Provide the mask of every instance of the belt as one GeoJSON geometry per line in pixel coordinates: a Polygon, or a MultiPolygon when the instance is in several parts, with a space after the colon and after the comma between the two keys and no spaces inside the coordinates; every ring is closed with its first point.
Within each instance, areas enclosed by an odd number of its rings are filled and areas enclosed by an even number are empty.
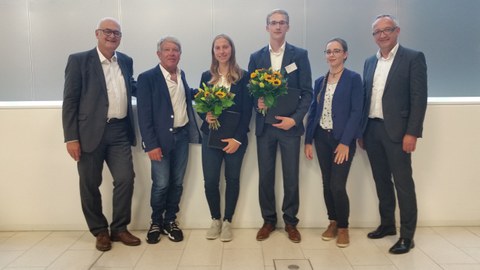
{"type": "Polygon", "coordinates": [[[383,122],[384,122],[384,119],[380,118],[369,118],[370,121],[383,122]]]}
{"type": "Polygon", "coordinates": [[[105,121],[109,124],[112,124],[122,122],[126,120],[126,117],[121,119],[117,118],[107,118],[107,121],[105,121]]]}
{"type": "Polygon", "coordinates": [[[171,132],[174,134],[179,132],[183,130],[186,126],[187,125],[180,127],[175,127],[171,129],[171,132]]]}

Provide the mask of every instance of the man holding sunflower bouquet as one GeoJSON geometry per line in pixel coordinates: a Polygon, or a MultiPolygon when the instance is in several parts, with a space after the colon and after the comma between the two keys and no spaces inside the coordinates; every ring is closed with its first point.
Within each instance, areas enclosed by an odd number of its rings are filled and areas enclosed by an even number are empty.
{"type": "Polygon", "coordinates": [[[276,9],[266,16],[266,29],[270,36],[269,45],[251,55],[248,68],[251,75],[250,90],[255,99],[254,104],[257,110],[256,120],[257,151],[259,171],[259,200],[264,224],[257,234],[256,240],[261,241],[267,239],[274,230],[277,222],[275,195],[275,169],[277,146],[281,147],[284,195],[282,207],[285,229],[291,241],[297,243],[301,241],[301,236],[296,227],[299,221],[296,216],[299,208],[299,170],[300,138],[304,132],[303,119],[309,108],[312,97],[312,87],[311,70],[307,51],[286,43],[285,38],[289,28],[289,17],[287,11],[276,9]],[[275,103],[275,98],[267,95],[259,95],[257,90],[266,86],[253,83],[256,76],[266,76],[272,81],[271,85],[280,84],[276,91],[289,91],[287,103],[282,104],[275,104],[279,107],[293,104],[294,108],[293,112],[286,115],[273,115],[277,123],[270,124],[266,119],[274,113],[273,107],[268,107],[275,103]],[[291,95],[298,91],[298,95],[291,95]],[[284,86],[287,81],[289,86],[284,86]]]}

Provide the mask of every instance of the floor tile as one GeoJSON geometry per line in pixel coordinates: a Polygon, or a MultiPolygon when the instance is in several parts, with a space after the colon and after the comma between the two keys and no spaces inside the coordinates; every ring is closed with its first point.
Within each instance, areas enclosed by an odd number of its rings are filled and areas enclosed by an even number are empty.
{"type": "Polygon", "coordinates": [[[24,253],[9,265],[9,267],[47,267],[57,259],[63,253],[79,239],[84,232],[79,232],[73,231],[71,232],[53,232],[37,243],[30,249],[24,253]]]}
{"type": "Polygon", "coordinates": [[[467,264],[476,263],[475,260],[453,244],[448,241],[439,234],[435,233],[417,233],[415,238],[415,242],[416,246],[415,249],[419,249],[438,264],[467,264]]]}
{"type": "Polygon", "coordinates": [[[466,228],[458,227],[436,227],[431,229],[440,235],[449,242],[457,247],[473,247],[480,248],[480,236],[474,233],[466,228]]]}
{"type": "Polygon", "coordinates": [[[349,270],[353,269],[351,265],[341,250],[337,248],[338,249],[331,249],[317,250],[319,249],[311,250],[304,250],[305,257],[310,260],[313,269],[345,270],[349,270]]]}
{"type": "Polygon", "coordinates": [[[163,249],[158,245],[149,245],[138,261],[135,267],[135,270],[146,270],[169,269],[177,269],[182,255],[184,251],[179,249],[169,250],[163,249]]]}
{"type": "Polygon", "coordinates": [[[146,248],[146,244],[144,243],[139,246],[127,246],[119,242],[113,242],[111,250],[103,253],[101,257],[97,261],[94,266],[96,267],[115,268],[133,268],[144,252],[146,248]]]}
{"type": "Polygon", "coordinates": [[[183,255],[180,262],[180,266],[196,266],[194,265],[203,266],[220,266],[222,258],[223,248],[223,242],[217,241],[212,241],[205,239],[205,230],[192,230],[189,237],[188,241],[186,244],[183,255]]]}
{"type": "Polygon", "coordinates": [[[261,249],[257,248],[258,249],[225,249],[223,253],[222,264],[222,269],[227,270],[241,270],[248,269],[254,270],[259,269],[264,270],[263,255],[261,249]]]}
{"type": "Polygon", "coordinates": [[[8,251],[0,251],[0,269],[2,269],[6,266],[12,262],[17,258],[22,255],[24,251],[10,251],[6,250],[8,251]]]}
{"type": "Polygon", "coordinates": [[[69,250],[64,253],[50,265],[47,269],[50,270],[85,270],[90,269],[102,254],[102,252],[95,250],[69,250]]]}
{"type": "Polygon", "coordinates": [[[29,249],[36,244],[52,232],[41,231],[41,232],[34,231],[36,232],[18,232],[4,241],[0,243],[0,251],[5,250],[25,250],[29,249]]]}
{"type": "Polygon", "coordinates": [[[269,238],[261,242],[264,258],[264,264],[268,266],[273,265],[273,259],[305,259],[301,247],[299,243],[292,243],[288,238],[286,234],[283,230],[281,231],[277,229],[277,230],[272,233],[269,238]]]}

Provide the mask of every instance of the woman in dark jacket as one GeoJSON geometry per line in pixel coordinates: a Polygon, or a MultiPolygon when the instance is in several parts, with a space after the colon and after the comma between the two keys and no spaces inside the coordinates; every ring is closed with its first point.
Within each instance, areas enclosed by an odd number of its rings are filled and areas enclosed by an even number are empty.
{"type": "Polygon", "coordinates": [[[315,81],[314,92],[314,98],[308,113],[305,143],[305,154],[308,159],[313,159],[313,149],[312,142],[314,142],[322,174],[324,197],[330,223],[327,229],[322,235],[322,239],[328,241],[337,237],[337,246],[346,248],[349,244],[348,224],[349,210],[349,201],[346,189],[346,183],[351,164],[356,148],[356,139],[360,133],[360,126],[364,101],[364,92],[360,75],[355,72],[345,69],[344,64],[348,56],[348,50],[347,43],[342,39],[336,38],[327,42],[325,54],[329,69],[326,75],[319,78],[315,81]]]}

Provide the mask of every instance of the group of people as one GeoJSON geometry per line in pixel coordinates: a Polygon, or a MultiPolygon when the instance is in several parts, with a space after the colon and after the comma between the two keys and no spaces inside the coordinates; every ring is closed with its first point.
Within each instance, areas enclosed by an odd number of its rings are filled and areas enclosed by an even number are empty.
{"type": "Polygon", "coordinates": [[[145,240],[151,244],[159,243],[162,233],[174,242],[183,241],[183,234],[176,221],[188,159],[189,143],[201,143],[204,186],[212,222],[206,233],[206,239],[233,240],[232,222],[239,194],[240,171],[247,146],[250,118],[255,113],[259,182],[259,202],[264,223],[257,233],[256,239],[263,242],[276,228],[277,220],[275,190],[276,154],[279,147],[282,159],[283,189],[282,216],[288,238],[295,243],[301,242],[301,235],[297,228],[299,204],[299,167],[301,136],[305,134],[304,152],[307,159],[313,159],[314,145],[322,174],[324,198],[330,223],[321,238],[326,241],[335,239],[338,247],[347,247],[350,242],[348,230],[349,204],[346,183],[357,144],[367,151],[379,200],[380,226],[367,235],[371,240],[397,234],[395,212],[397,196],[400,210],[400,239],[388,250],[394,254],[403,254],[413,248],[417,217],[416,195],[412,176],[411,153],[415,150],[417,138],[421,137],[427,102],[427,86],[426,61],[423,53],[406,48],[398,44],[400,29],[397,19],[390,15],[380,15],[372,23],[372,35],[380,50],[365,61],[363,77],[344,66],[348,56],[348,45],[342,38],[333,38],[326,43],[324,53],[329,69],[326,74],[316,80],[312,89],[311,70],[307,50],[286,43],[286,35],[289,29],[289,14],[284,10],[276,9],[266,16],[266,30],[269,34],[269,44],[251,55],[247,71],[240,68],[236,61],[234,43],[226,34],[214,37],[211,50],[212,59],[210,69],[202,73],[200,85],[223,86],[235,94],[233,107],[227,109],[240,115],[233,137],[222,139],[225,148],[213,148],[208,143],[209,125],[217,120],[211,112],[198,114],[203,121],[200,130],[196,123],[192,101],[194,92],[187,83],[184,72],[178,67],[182,51],[181,43],[174,37],[163,37],[156,46],[159,64],[139,75],[137,81],[133,79],[132,58],[117,51],[122,35],[120,24],[113,18],[102,18],[95,32],[98,42],[93,50],[70,55],[66,68],[62,119],[67,150],[78,166],[82,209],[90,231],[96,238],[96,249],[103,251],[111,249],[113,240],[129,245],[139,245],[142,241],[126,229],[130,222],[134,177],[131,148],[136,142],[131,97],[137,96],[138,119],[143,147],[151,161],[151,223],[145,240]],[[267,108],[262,98],[253,98],[248,91],[249,74],[256,70],[270,68],[286,75],[289,89],[298,91],[298,96],[289,99],[297,105],[295,111],[286,115],[274,115],[275,122],[267,121],[263,113],[267,108]],[[110,225],[103,213],[100,190],[104,162],[113,176],[113,213],[110,225]],[[221,213],[220,172],[225,160],[225,204],[223,218],[221,213]],[[307,114],[306,130],[302,122],[307,114]]]}

